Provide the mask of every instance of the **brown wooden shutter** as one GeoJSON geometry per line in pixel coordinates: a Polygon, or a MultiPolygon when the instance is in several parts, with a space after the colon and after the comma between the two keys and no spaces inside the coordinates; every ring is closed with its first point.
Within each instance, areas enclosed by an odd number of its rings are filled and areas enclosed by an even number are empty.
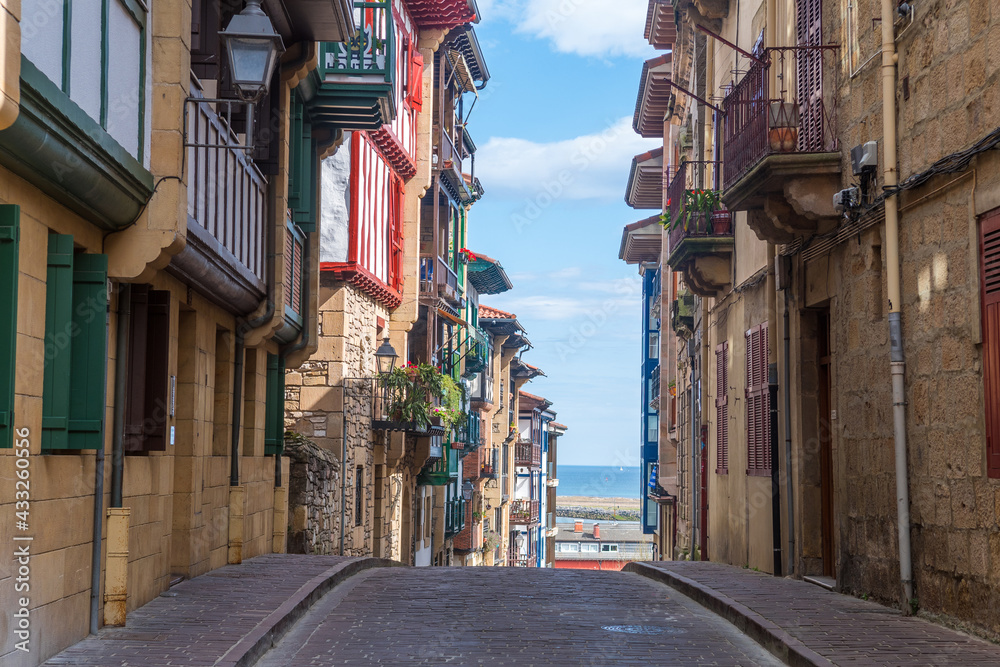
{"type": "Polygon", "coordinates": [[[717,461],[716,472],[722,474],[728,473],[728,440],[729,436],[728,425],[728,342],[724,342],[716,347],[716,377],[717,381],[716,404],[717,438],[717,461]]]}
{"type": "Polygon", "coordinates": [[[166,450],[166,436],[169,411],[168,382],[170,296],[169,292],[152,290],[149,285],[132,285],[131,290],[131,320],[129,328],[128,361],[128,385],[125,410],[124,452],[132,453],[166,450]]]}
{"type": "Polygon", "coordinates": [[[149,295],[147,341],[144,432],[145,438],[145,451],[166,451],[167,434],[169,411],[169,358],[170,336],[170,291],[150,290],[149,295]]]}
{"type": "Polygon", "coordinates": [[[754,475],[770,474],[770,403],[767,383],[768,349],[768,325],[764,324],[753,327],[746,332],[747,414],[748,448],[747,473],[754,475]]]}
{"type": "MultiPolygon", "coordinates": [[[[798,151],[813,152],[824,150],[823,123],[823,51],[819,49],[814,50],[799,50],[794,54],[797,61],[796,76],[797,96],[800,107],[800,127],[798,151]]],[[[798,46],[818,46],[822,44],[822,0],[798,0],[796,25],[798,46]]]]}
{"type": "Polygon", "coordinates": [[[996,209],[982,216],[980,226],[980,268],[983,344],[983,370],[988,477],[1000,478],[1000,209],[996,209]]]}

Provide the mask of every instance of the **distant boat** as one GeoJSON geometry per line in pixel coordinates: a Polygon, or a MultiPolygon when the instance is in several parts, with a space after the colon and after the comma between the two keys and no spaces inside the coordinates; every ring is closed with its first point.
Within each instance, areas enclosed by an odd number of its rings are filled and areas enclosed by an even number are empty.
{"type": "Polygon", "coordinates": [[[620,471],[623,471],[624,469],[624,468],[620,466],[620,471]]]}

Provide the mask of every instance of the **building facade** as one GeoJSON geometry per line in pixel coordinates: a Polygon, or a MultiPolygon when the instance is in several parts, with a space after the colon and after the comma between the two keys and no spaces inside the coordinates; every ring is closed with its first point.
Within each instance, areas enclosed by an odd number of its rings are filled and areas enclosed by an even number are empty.
{"type": "Polygon", "coordinates": [[[998,76],[988,57],[988,33],[1000,16],[980,2],[858,2],[848,9],[827,0],[744,2],[681,0],[672,9],[651,1],[645,37],[657,48],[670,49],[670,67],[657,77],[663,57],[644,66],[635,128],[664,138],[660,183],[641,178],[654,156],[637,156],[628,194],[639,208],[650,207],[659,192],[663,216],[661,268],[679,279],[664,282],[662,310],[671,310],[672,351],[661,345],[661,357],[670,367],[660,378],[678,397],[676,557],[702,557],[785,575],[823,579],[840,590],[946,616],[994,636],[1000,628],[991,600],[998,596],[996,474],[992,299],[990,281],[994,209],[998,206],[994,145],[999,116],[990,102],[998,76]]]}

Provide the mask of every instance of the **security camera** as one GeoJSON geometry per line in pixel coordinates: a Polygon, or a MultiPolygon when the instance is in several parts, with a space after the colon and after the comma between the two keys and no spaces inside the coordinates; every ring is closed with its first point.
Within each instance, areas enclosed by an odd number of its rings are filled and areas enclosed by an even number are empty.
{"type": "Polygon", "coordinates": [[[859,205],[860,199],[859,189],[855,186],[838,192],[833,197],[833,202],[835,209],[838,213],[842,213],[859,205]]]}

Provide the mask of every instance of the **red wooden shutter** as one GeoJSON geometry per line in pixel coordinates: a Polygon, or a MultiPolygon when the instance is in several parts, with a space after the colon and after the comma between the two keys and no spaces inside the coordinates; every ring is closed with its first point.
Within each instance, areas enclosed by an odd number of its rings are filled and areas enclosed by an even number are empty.
{"type": "MultiPolygon", "coordinates": [[[[823,87],[823,51],[819,49],[797,51],[794,56],[797,60],[796,79],[800,112],[799,151],[812,152],[824,150],[822,93],[823,87]]],[[[822,44],[822,0],[797,0],[797,40],[799,46],[818,46],[822,44]]]]}
{"type": "Polygon", "coordinates": [[[763,473],[770,474],[771,470],[771,438],[770,395],[768,377],[768,368],[769,336],[768,323],[766,322],[760,325],[760,346],[758,356],[758,372],[759,382],[761,431],[759,460],[760,464],[760,469],[763,473]]]}
{"type": "Polygon", "coordinates": [[[994,478],[1000,478],[1000,209],[995,209],[982,217],[980,227],[980,268],[983,344],[983,372],[988,476],[994,478]]]}
{"type": "Polygon", "coordinates": [[[418,111],[422,111],[422,102],[423,92],[422,88],[424,67],[424,61],[423,56],[415,46],[410,54],[410,65],[408,99],[411,108],[418,111]]]}
{"type": "Polygon", "coordinates": [[[728,473],[728,342],[724,342],[716,347],[716,377],[717,381],[716,404],[717,436],[717,461],[716,472],[722,474],[728,473]]]}

